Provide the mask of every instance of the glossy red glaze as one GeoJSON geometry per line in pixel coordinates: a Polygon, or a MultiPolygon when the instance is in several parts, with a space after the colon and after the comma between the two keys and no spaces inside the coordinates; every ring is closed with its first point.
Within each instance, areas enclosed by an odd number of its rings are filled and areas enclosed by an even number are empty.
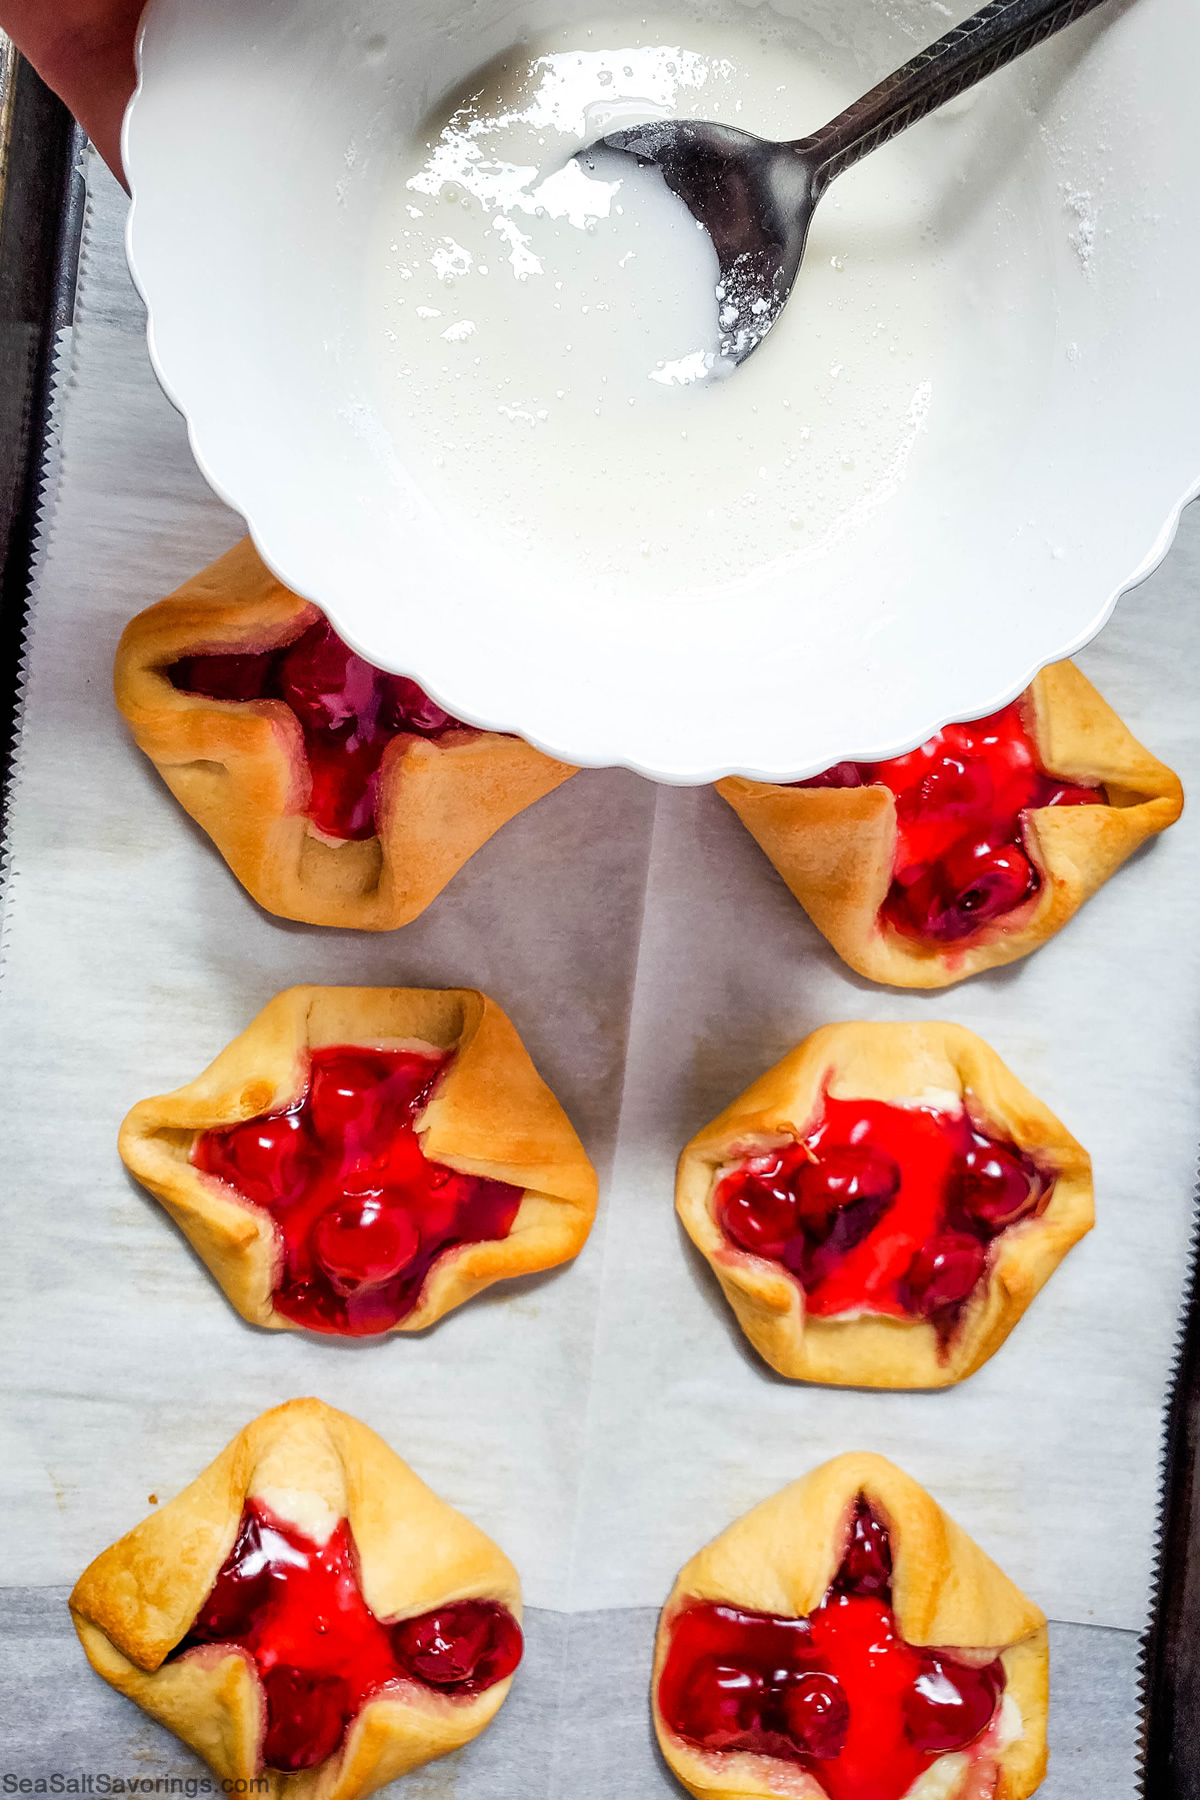
{"type": "Polygon", "coordinates": [[[365,1701],[388,1687],[408,1680],[453,1695],[475,1695],[513,1673],[522,1655],[521,1629],[507,1609],[492,1601],[469,1600],[391,1626],[375,1618],[361,1592],[355,1548],[347,1521],[341,1521],[325,1545],[320,1545],[252,1499],[245,1507],[237,1540],[209,1595],[174,1657],[215,1644],[243,1649],[252,1660],[263,1686],[267,1714],[262,1760],[271,1769],[288,1772],[314,1767],[336,1752],[365,1701]]]}
{"type": "Polygon", "coordinates": [[[675,1620],[658,1690],[659,1710],[671,1731],[704,1751],[756,1753],[808,1767],[832,1800],[899,1800],[938,1755],[976,1744],[990,1725],[1005,1683],[1000,1660],[979,1669],[905,1642],[891,1607],[891,1556],[885,1528],[860,1499],[843,1562],[820,1606],[805,1619],[775,1617],[708,1602],[689,1603],[675,1620]]]}
{"type": "Polygon", "coordinates": [[[905,935],[947,943],[963,940],[1021,906],[1037,892],[1042,881],[1024,838],[1024,813],[1049,806],[1108,804],[1104,790],[1065,782],[1042,771],[1019,701],[983,721],[949,725],[912,753],[876,764],[841,763],[799,786],[834,787],[886,786],[896,796],[897,842],[892,884],[881,912],[885,918],[905,935]]]}
{"type": "Polygon", "coordinates": [[[295,713],[302,731],[311,785],[305,812],[317,828],[330,838],[360,840],[376,835],[379,776],[384,754],[395,737],[409,735],[435,739],[462,726],[427,697],[413,680],[379,671],[351,651],[322,618],[292,644],[264,652],[192,656],[175,663],[167,673],[178,690],[233,702],[283,700],[295,713]]]}
{"type": "Polygon", "coordinates": [[[271,1213],[282,1249],[282,1270],[273,1301],[279,1312],[312,1330],[343,1335],[370,1335],[388,1330],[414,1309],[429,1270],[440,1255],[459,1244],[507,1237],[519,1207],[522,1191],[503,1182],[461,1173],[427,1160],[421,1149],[415,1127],[449,1058],[410,1052],[324,1046],[312,1052],[309,1087],[287,1111],[200,1135],[192,1151],[193,1165],[232,1186],[249,1202],[271,1213]]]}
{"type": "Polygon", "coordinates": [[[802,1282],[810,1316],[830,1317],[860,1309],[887,1316],[928,1318],[947,1331],[985,1271],[989,1243],[1007,1227],[1040,1211],[1053,1183],[1017,1147],[994,1140],[973,1126],[965,1111],[955,1114],[924,1107],[827,1098],[821,1119],[802,1141],[766,1156],[751,1158],[722,1178],[714,1200],[718,1223],[737,1247],[782,1263],[802,1282]]]}

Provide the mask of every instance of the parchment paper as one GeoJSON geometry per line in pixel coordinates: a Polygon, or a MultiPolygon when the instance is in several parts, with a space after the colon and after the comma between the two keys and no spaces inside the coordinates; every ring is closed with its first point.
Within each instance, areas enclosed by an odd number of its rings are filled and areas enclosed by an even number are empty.
{"type": "MultiPolygon", "coordinates": [[[[309,1391],[362,1417],[507,1549],[521,1571],[543,1663],[571,1683],[592,1657],[592,1749],[573,1705],[539,1713],[530,1669],[502,1740],[543,1747],[515,1787],[495,1775],[496,1735],[454,1761],[455,1774],[414,1778],[406,1793],[621,1795],[672,1790],[648,1748],[643,1701],[652,1618],[682,1561],[735,1515],[829,1455],[853,1446],[882,1450],[920,1479],[1056,1621],[1055,1731],[1075,1749],[1056,1765],[1046,1796],[1132,1794],[1135,1694],[1131,1641],[1068,1626],[1138,1632],[1147,1617],[1163,1415],[1186,1269],[1200,1103],[1199,809],[1129,866],[1037,957],[936,997],[878,991],[838,963],[715,791],[657,789],[622,771],[584,772],[493,839],[414,926],[388,936],[327,932],[275,921],[249,900],[128,739],[111,700],[111,656],[126,620],[224,550],[244,529],[209,493],[190,459],[183,425],[155,386],[120,244],[124,197],[94,164],[80,300],[60,391],[61,463],[50,485],[31,636],[0,973],[0,1089],[5,1099],[5,1404],[3,1585],[30,1590],[68,1586],[92,1555],[192,1477],[252,1415],[309,1391]],[[575,1266],[488,1295],[419,1338],[349,1345],[258,1331],[240,1322],[160,1209],[120,1168],[114,1137],[129,1104],[192,1078],[279,988],[301,981],[480,985],[507,1009],[602,1170],[601,1217],[575,1266]],[[798,1387],[774,1377],[745,1346],[712,1279],[673,1221],[672,1166],[683,1141],[751,1079],[820,1022],[848,1018],[950,1017],[980,1031],[1093,1152],[1099,1222],[986,1369],[950,1394],[899,1396],[798,1387]],[[619,1610],[628,1625],[570,1630],[571,1658],[546,1635],[619,1610]]],[[[1079,661],[1138,734],[1200,791],[1193,671],[1200,663],[1200,511],[1191,510],[1169,559],[1079,661]]]]}

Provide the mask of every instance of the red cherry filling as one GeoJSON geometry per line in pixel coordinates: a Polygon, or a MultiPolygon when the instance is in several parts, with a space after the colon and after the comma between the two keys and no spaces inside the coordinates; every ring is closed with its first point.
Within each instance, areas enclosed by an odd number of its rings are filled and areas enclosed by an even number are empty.
{"type": "Polygon", "coordinates": [[[166,672],[177,690],[225,701],[283,700],[292,710],[301,726],[310,778],[306,815],[328,837],[363,841],[376,834],[379,773],[387,747],[398,734],[435,738],[463,726],[434,703],[413,680],[378,670],[350,650],[322,618],[291,644],[261,652],[196,655],[179,660],[166,672]]]}
{"type": "Polygon", "coordinates": [[[409,1215],[396,1209],[386,1210],[381,1198],[369,1197],[321,1216],[313,1231],[313,1247],[317,1263],[324,1269],[336,1291],[345,1296],[391,1281],[412,1263],[420,1247],[420,1230],[409,1215]]]}
{"type": "Polygon", "coordinates": [[[507,1237],[520,1206],[521,1190],[502,1182],[458,1172],[425,1159],[415,1128],[448,1058],[412,1052],[325,1047],[313,1051],[307,1092],[286,1111],[199,1136],[190,1158],[196,1168],[225,1182],[273,1218],[283,1259],[273,1302],[279,1312],[314,1331],[359,1336],[387,1331],[413,1310],[436,1258],[459,1244],[507,1237]]]}
{"type": "Polygon", "coordinates": [[[1003,1228],[1030,1211],[1031,1171],[1028,1159],[1013,1148],[974,1133],[970,1145],[959,1157],[954,1169],[951,1205],[989,1226],[1003,1228]]]}
{"type": "Polygon", "coordinates": [[[833,787],[887,786],[896,797],[897,841],[892,883],[881,914],[904,935],[946,943],[962,940],[1015,910],[1038,891],[1042,880],[1024,842],[1024,814],[1030,810],[1054,806],[1108,804],[1104,790],[1063,781],[1042,771],[1018,701],[985,720],[948,726],[910,754],[875,764],[840,763],[798,786],[833,787]]]}
{"type": "Polygon", "coordinates": [[[936,1755],[952,1752],[977,1739],[989,1726],[1004,1686],[1003,1668],[997,1661],[977,1669],[926,1653],[921,1673],[902,1699],[907,1735],[918,1749],[936,1755]]]}
{"type": "Polygon", "coordinates": [[[891,1556],[886,1529],[860,1498],[842,1564],[820,1606],[805,1619],[775,1617],[699,1600],[686,1605],[674,1622],[657,1694],[660,1712],[671,1731],[706,1752],[753,1752],[810,1768],[831,1800],[899,1800],[938,1755],[977,1746],[994,1718],[1006,1679],[999,1659],[980,1669],[908,1643],[901,1635],[891,1605],[891,1556]]]}
{"type": "Polygon", "coordinates": [[[860,1503],[856,1505],[842,1562],[834,1578],[832,1592],[885,1597],[890,1594],[892,1579],[892,1561],[890,1543],[886,1530],[867,1505],[860,1503]]]}
{"type": "Polygon", "coordinates": [[[844,1749],[849,1730],[850,1710],[844,1691],[835,1675],[813,1669],[802,1674],[783,1690],[782,1713],[788,1734],[802,1754],[813,1760],[824,1761],[838,1757],[844,1749]]]}
{"type": "Polygon", "coordinates": [[[323,1546],[275,1516],[258,1500],[246,1505],[237,1539],[209,1595],[173,1658],[212,1645],[243,1649],[253,1662],[263,1687],[266,1721],[262,1758],[266,1766],[286,1773],[314,1767],[338,1750],[363,1703],[386,1688],[402,1681],[417,1682],[449,1694],[473,1696],[513,1673],[522,1656],[522,1634],[513,1616],[498,1603],[472,1599],[390,1626],[375,1618],[361,1593],[353,1538],[344,1519],[323,1546]]]}
{"type": "Polygon", "coordinates": [[[914,1310],[926,1316],[957,1305],[969,1296],[983,1272],[986,1260],[985,1246],[978,1240],[963,1233],[946,1232],[929,1239],[916,1254],[908,1270],[907,1283],[914,1310]]]}
{"type": "Polygon", "coordinates": [[[453,1604],[393,1627],[393,1643],[406,1668],[419,1680],[447,1692],[479,1692],[504,1678],[516,1667],[521,1655],[521,1633],[514,1620],[502,1609],[477,1600],[453,1604]]]}
{"type": "Polygon", "coordinates": [[[860,1310],[892,1316],[930,1319],[946,1337],[985,1271],[989,1244],[1005,1229],[1045,1207],[1053,1181],[1021,1150],[988,1137],[962,1112],[827,1098],[821,1120],[801,1141],[733,1168],[718,1184],[715,1199],[716,1220],[736,1247],[781,1263],[802,1282],[809,1316],[830,1317],[860,1310]]]}

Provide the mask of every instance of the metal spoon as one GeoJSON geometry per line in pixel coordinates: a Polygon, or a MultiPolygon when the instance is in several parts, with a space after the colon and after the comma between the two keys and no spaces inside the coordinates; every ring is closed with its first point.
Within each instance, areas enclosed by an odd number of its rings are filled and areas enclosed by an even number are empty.
{"type": "Polygon", "coordinates": [[[720,278],[716,291],[721,331],[718,366],[733,370],[758,348],[780,316],[798,273],[815,206],[836,176],[951,99],[1100,5],[1105,0],[992,0],[898,70],[812,136],[779,144],[734,127],[690,120],[657,121],[606,135],[599,143],[661,169],[665,181],[709,233],[717,250],[720,278]]]}

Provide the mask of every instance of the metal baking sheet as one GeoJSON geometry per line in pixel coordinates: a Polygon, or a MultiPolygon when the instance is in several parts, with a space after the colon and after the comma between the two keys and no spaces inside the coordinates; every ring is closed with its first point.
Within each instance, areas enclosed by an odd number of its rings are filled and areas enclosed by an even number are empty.
{"type": "MultiPolygon", "coordinates": [[[[1122,1798],[1137,1791],[1137,1644],[1151,1605],[1161,1442],[1188,1266],[1200,1076],[1200,947],[1189,927],[1200,849],[1193,817],[1145,851],[1038,957],[940,996],[889,994],[851,976],[830,953],[714,792],[656,789],[621,771],[587,772],[505,829],[416,924],[388,937],[322,932],[270,919],[251,903],[127,741],[109,692],[112,650],[125,620],[220,552],[241,530],[193,469],[182,424],[155,387],[121,250],[124,196],[94,165],[77,320],[55,408],[62,452],[46,497],[14,800],[0,985],[0,1059],[7,1102],[7,1449],[2,1460],[9,1657],[22,1773],[101,1753],[114,1770],[184,1769],[187,1753],[89,1674],[61,1611],[65,1588],[89,1557],[199,1469],[253,1413],[309,1390],[364,1417],[515,1557],[532,1604],[529,1660],[512,1702],[485,1740],[404,1784],[405,1795],[619,1795],[674,1791],[650,1744],[644,1699],[654,1612],[681,1561],[739,1511],[838,1449],[880,1448],[920,1478],[1052,1615],[1054,1760],[1045,1795],[1122,1798]],[[122,1172],[115,1129],[132,1100],[190,1078],[280,986],[296,980],[477,983],[508,1009],[600,1165],[605,1193],[593,1241],[574,1267],[489,1296],[416,1341],[350,1346],[259,1333],[239,1322],[160,1211],[122,1172]],[[758,1072],[820,1021],[853,1017],[951,1017],[981,1031],[1094,1152],[1099,1221],[995,1361],[953,1394],[898,1396],[799,1388],[774,1378],[744,1347],[706,1270],[688,1250],[671,1215],[671,1167],[681,1142],[758,1072]]],[[[1200,652],[1200,514],[1192,509],[1169,560],[1079,660],[1136,731],[1195,785],[1200,751],[1185,674],[1200,652]]]]}

